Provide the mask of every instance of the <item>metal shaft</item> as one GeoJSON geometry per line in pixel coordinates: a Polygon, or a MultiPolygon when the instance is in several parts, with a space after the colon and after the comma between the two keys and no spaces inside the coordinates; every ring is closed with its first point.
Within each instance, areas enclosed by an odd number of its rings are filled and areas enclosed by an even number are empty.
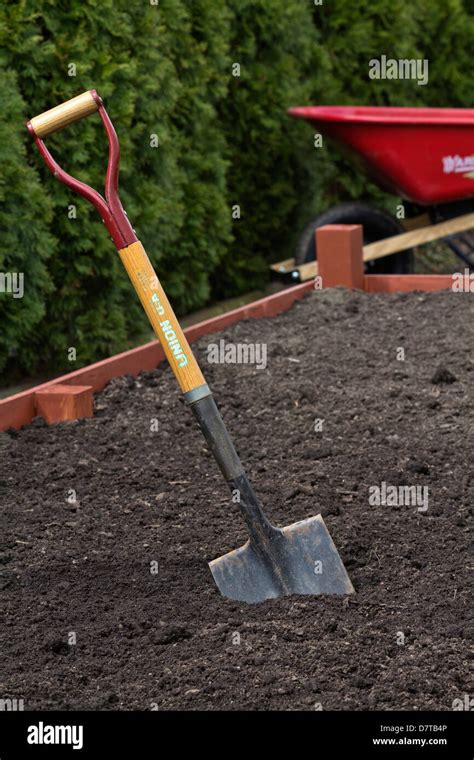
{"type": "Polygon", "coordinates": [[[251,536],[258,546],[266,546],[269,538],[277,531],[268,520],[261,507],[251,485],[212,395],[210,394],[189,404],[213,455],[232,493],[238,492],[240,509],[244,520],[251,536]]]}

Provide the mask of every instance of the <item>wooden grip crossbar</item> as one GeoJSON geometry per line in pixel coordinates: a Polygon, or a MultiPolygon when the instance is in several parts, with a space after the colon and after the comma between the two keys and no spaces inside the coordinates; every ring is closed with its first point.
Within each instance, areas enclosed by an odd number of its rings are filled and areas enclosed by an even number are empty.
{"type": "Polygon", "coordinates": [[[39,115],[32,118],[28,124],[36,137],[43,138],[97,111],[99,107],[100,101],[94,90],[83,93],[39,115]]]}

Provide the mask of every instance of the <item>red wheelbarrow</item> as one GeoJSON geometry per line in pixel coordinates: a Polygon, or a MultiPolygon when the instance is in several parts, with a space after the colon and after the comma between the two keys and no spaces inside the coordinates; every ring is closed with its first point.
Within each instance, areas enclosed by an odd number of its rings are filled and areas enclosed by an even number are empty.
{"type": "Polygon", "coordinates": [[[474,267],[474,233],[468,232],[474,228],[474,109],[411,108],[322,106],[290,108],[288,113],[293,117],[307,120],[323,135],[332,141],[383,189],[401,197],[405,211],[404,219],[400,220],[368,204],[360,202],[346,203],[332,208],[311,220],[300,237],[294,259],[271,266],[274,271],[289,275],[292,280],[307,279],[309,273],[313,274],[311,267],[299,271],[300,266],[316,260],[315,229],[326,224],[362,224],[364,231],[364,255],[368,272],[406,273],[412,270],[412,246],[442,238],[469,269],[474,267]],[[394,239],[373,245],[389,237],[394,239]]]}

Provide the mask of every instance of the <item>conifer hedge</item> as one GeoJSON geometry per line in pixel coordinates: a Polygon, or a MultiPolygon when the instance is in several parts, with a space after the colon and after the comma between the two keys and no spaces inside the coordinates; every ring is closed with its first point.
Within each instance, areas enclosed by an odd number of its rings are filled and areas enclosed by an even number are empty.
{"type": "MultiPolygon", "coordinates": [[[[265,282],[268,261],[289,256],[294,239],[308,217],[335,202],[354,197],[380,197],[380,192],[329,147],[315,151],[311,128],[286,116],[287,107],[309,103],[473,106],[471,65],[474,31],[470,0],[361,0],[357,1],[269,0],[71,0],[66,3],[41,0],[7,0],[0,9],[0,272],[24,272],[25,294],[21,300],[0,292],[0,370],[7,379],[19,374],[70,370],[118,351],[144,338],[150,330],[103,225],[90,205],[53,180],[42,163],[23,125],[28,118],[93,86],[99,91],[117,128],[122,149],[121,193],[124,205],[179,313],[190,311],[213,299],[249,290],[265,282]],[[406,81],[368,80],[368,61],[381,55],[430,58],[430,82],[425,88],[406,81]],[[76,363],[68,362],[68,348],[76,348],[76,363]]],[[[67,170],[101,189],[107,157],[105,136],[96,116],[48,138],[48,144],[67,170]]]]}

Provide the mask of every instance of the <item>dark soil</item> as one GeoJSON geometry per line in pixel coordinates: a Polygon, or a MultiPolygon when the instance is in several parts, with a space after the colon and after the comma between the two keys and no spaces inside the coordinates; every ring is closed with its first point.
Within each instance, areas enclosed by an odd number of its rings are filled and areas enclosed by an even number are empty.
{"type": "Polygon", "coordinates": [[[197,353],[257,491],[272,520],[283,526],[321,512],[357,591],[353,597],[291,597],[250,606],[221,598],[206,563],[246,541],[245,530],[191,415],[184,406],[169,368],[113,381],[97,399],[95,419],[46,427],[38,420],[22,431],[1,434],[0,496],[2,504],[2,601],[0,697],[24,698],[26,709],[391,709],[449,710],[473,690],[468,682],[469,632],[469,524],[473,500],[473,419],[472,412],[474,295],[447,293],[372,296],[336,290],[312,294],[279,318],[244,322],[199,342],[197,353]],[[266,342],[269,367],[207,364],[206,347],[219,338],[235,342],[266,342]],[[369,488],[381,484],[429,486],[429,508],[423,513],[413,506],[370,506],[369,488]],[[405,348],[405,361],[397,360],[397,349],[405,348]],[[316,419],[324,419],[322,431],[315,430],[316,419]],[[70,503],[73,488],[78,502],[70,503]]]}

